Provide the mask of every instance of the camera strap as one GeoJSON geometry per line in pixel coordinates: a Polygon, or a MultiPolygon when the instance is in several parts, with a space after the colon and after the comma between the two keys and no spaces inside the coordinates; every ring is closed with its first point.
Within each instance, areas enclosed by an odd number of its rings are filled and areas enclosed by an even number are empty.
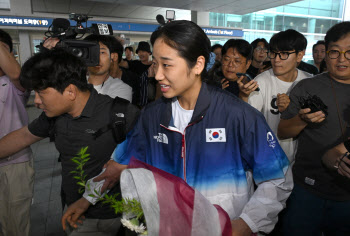
{"type": "Polygon", "coordinates": [[[112,132],[116,142],[119,144],[125,140],[127,131],[126,130],[126,118],[127,108],[129,103],[130,102],[126,100],[118,97],[115,97],[113,101],[113,102],[110,113],[111,113],[111,121],[108,125],[104,126],[98,130],[97,131],[94,135],[95,139],[102,135],[104,133],[110,130],[112,130],[112,132]]]}

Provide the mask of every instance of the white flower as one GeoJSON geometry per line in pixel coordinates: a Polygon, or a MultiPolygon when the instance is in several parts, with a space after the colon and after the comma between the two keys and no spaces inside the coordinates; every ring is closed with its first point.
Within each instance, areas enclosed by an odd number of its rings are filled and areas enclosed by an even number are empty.
{"type": "MultiPolygon", "coordinates": [[[[141,234],[145,232],[146,227],[145,227],[142,222],[140,225],[136,224],[135,224],[131,221],[130,220],[123,217],[121,220],[121,223],[126,227],[131,230],[136,232],[137,233],[141,234]]],[[[138,222],[137,219],[136,221],[138,222]]]]}

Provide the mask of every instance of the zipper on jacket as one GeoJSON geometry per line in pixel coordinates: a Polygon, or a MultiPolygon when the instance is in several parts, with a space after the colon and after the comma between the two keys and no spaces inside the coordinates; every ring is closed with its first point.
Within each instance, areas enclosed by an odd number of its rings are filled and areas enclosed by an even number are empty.
{"type": "Polygon", "coordinates": [[[181,132],[167,128],[167,127],[161,124],[160,126],[170,131],[177,132],[181,134],[182,134],[182,139],[181,142],[182,146],[181,153],[181,157],[183,160],[183,178],[186,183],[187,183],[186,172],[186,137],[185,139],[186,129],[189,127],[197,123],[201,120],[202,120],[204,116],[201,116],[198,120],[191,123],[184,129],[184,133],[183,134],[181,132]]]}

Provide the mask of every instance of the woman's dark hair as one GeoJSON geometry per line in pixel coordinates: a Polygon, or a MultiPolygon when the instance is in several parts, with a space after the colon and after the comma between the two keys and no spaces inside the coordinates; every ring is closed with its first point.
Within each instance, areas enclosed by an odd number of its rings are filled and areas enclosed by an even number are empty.
{"type": "Polygon", "coordinates": [[[222,56],[224,56],[230,48],[235,49],[236,49],[238,53],[242,55],[247,61],[252,59],[252,56],[253,52],[252,47],[246,40],[240,39],[229,39],[224,45],[222,49],[222,56]]]}
{"type": "Polygon", "coordinates": [[[23,87],[30,90],[40,91],[50,87],[55,89],[61,93],[71,84],[75,85],[80,91],[84,91],[88,90],[90,86],[88,85],[86,75],[87,70],[85,63],[81,59],[62,49],[54,49],[52,50],[46,50],[33,56],[25,62],[22,68],[20,76],[20,82],[23,87]]]}
{"type": "Polygon", "coordinates": [[[202,72],[202,78],[206,76],[206,65],[209,60],[210,48],[210,41],[207,36],[201,28],[196,24],[190,21],[182,20],[177,21],[172,21],[158,28],[151,36],[151,43],[153,47],[155,42],[155,41],[160,38],[170,47],[178,51],[178,53],[187,63],[189,69],[193,68],[195,65],[199,56],[203,56],[205,59],[205,66],[202,72]]]}
{"type": "Polygon", "coordinates": [[[0,41],[8,45],[10,50],[11,53],[13,49],[12,37],[11,39],[11,37],[8,33],[0,29],[0,41]]]}
{"type": "Polygon", "coordinates": [[[274,34],[270,40],[269,47],[271,52],[272,51],[276,51],[274,52],[283,51],[290,51],[295,50],[297,53],[306,49],[307,45],[307,41],[304,35],[292,29],[287,29],[289,30],[279,32],[279,33],[274,34]]]}
{"type": "Polygon", "coordinates": [[[265,40],[267,39],[262,38],[258,38],[254,40],[251,44],[253,51],[256,47],[257,48],[258,43],[262,42],[263,44],[264,42],[264,48],[265,46],[268,50],[269,46],[269,45],[267,41],[265,40]]]}
{"type": "Polygon", "coordinates": [[[337,42],[339,40],[343,37],[350,33],[350,21],[344,21],[346,22],[342,22],[335,25],[328,30],[325,37],[325,45],[327,51],[329,43],[333,42],[337,42]]]}

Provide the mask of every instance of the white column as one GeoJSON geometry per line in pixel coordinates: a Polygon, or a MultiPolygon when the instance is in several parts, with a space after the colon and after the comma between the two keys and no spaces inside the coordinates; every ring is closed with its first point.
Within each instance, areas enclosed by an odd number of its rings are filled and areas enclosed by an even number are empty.
{"type": "Polygon", "coordinates": [[[209,26],[209,12],[203,12],[191,11],[191,21],[201,26],[209,26]]]}
{"type": "Polygon", "coordinates": [[[29,35],[28,31],[19,30],[19,53],[22,66],[30,56],[31,58],[31,44],[29,35]]]}
{"type": "Polygon", "coordinates": [[[209,12],[198,12],[197,15],[197,24],[201,26],[209,26],[209,12]]]}

